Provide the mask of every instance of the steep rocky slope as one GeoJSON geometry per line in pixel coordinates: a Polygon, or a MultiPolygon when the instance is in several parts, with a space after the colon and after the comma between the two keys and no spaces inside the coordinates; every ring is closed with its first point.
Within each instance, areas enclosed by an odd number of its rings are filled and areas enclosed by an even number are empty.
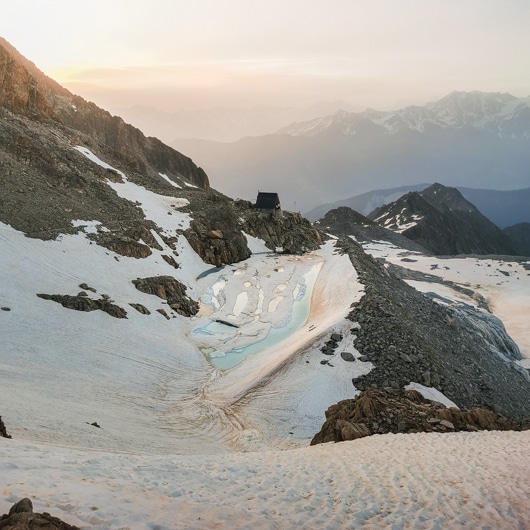
{"type": "Polygon", "coordinates": [[[325,216],[313,223],[314,226],[324,231],[330,232],[337,235],[346,235],[353,236],[359,241],[368,241],[381,240],[390,241],[397,246],[404,249],[428,253],[427,249],[409,238],[379,225],[370,219],[344,205],[335,209],[328,211],[325,216]]]}
{"type": "Polygon", "coordinates": [[[518,224],[505,228],[503,231],[510,239],[520,255],[530,256],[530,223],[518,223],[518,224]]]}

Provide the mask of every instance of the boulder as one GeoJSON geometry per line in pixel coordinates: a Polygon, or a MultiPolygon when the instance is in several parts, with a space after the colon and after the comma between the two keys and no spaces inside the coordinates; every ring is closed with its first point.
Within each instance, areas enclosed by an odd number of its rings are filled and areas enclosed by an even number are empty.
{"type": "Polygon", "coordinates": [[[102,298],[97,300],[89,298],[86,292],[82,292],[75,296],[54,294],[52,295],[40,293],[36,295],[40,298],[54,301],[69,309],[88,312],[98,310],[105,312],[111,316],[117,318],[127,318],[127,314],[126,310],[115,304],[109,299],[108,295],[102,295],[102,298]]]}
{"type": "Polygon", "coordinates": [[[68,524],[56,517],[51,516],[49,513],[34,513],[32,502],[29,498],[24,498],[12,506],[8,514],[5,514],[0,517],[0,529],[7,530],[33,530],[38,528],[40,530],[79,530],[78,527],[68,524]]]}

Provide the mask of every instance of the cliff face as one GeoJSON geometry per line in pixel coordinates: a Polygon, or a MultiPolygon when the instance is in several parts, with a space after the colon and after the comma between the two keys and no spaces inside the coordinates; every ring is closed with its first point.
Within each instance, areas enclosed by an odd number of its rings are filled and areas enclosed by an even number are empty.
{"type": "Polygon", "coordinates": [[[195,165],[190,158],[183,155],[154,138],[148,138],[139,130],[80,97],[74,95],[38,70],[36,66],[21,55],[4,39],[0,38],[0,108],[21,117],[42,122],[48,122],[49,126],[68,130],[72,142],[78,141],[107,150],[112,150],[118,163],[129,170],[138,171],[152,177],[157,177],[160,172],[166,174],[180,184],[190,184],[203,189],[209,189],[209,182],[206,173],[195,165]]]}

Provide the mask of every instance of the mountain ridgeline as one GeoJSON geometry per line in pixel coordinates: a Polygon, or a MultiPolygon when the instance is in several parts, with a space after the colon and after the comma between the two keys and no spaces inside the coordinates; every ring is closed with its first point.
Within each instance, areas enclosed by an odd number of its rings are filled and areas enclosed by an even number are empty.
{"type": "MultiPolygon", "coordinates": [[[[365,193],[371,190],[397,187],[406,183],[412,186],[424,183],[440,182],[445,185],[481,189],[515,190],[528,188],[528,168],[530,164],[530,100],[502,93],[454,92],[436,102],[422,106],[412,106],[393,111],[337,112],[314,120],[293,124],[269,135],[242,139],[229,143],[208,142],[197,140],[180,140],[171,143],[199,160],[207,170],[215,170],[222,192],[243,198],[260,182],[265,180],[272,186],[280,189],[288,204],[296,202],[305,212],[323,203],[333,203],[339,198],[365,193]]],[[[530,219],[512,216],[503,227],[530,219]]],[[[519,215],[527,214],[523,203],[519,202],[519,215]]]]}
{"type": "Polygon", "coordinates": [[[391,203],[381,206],[364,216],[345,206],[331,209],[320,219],[314,222],[314,226],[338,234],[353,235],[362,240],[386,240],[405,249],[441,255],[459,255],[463,254],[529,256],[530,223],[523,223],[501,230],[489,220],[455,188],[449,188],[436,183],[421,191],[407,193],[391,203]]]}
{"type": "Polygon", "coordinates": [[[435,254],[442,255],[475,254],[489,254],[514,255],[518,253],[516,246],[505,233],[482,215],[475,206],[465,199],[458,190],[435,184],[420,192],[410,192],[392,203],[376,209],[368,217],[382,226],[407,237],[435,254]]]}

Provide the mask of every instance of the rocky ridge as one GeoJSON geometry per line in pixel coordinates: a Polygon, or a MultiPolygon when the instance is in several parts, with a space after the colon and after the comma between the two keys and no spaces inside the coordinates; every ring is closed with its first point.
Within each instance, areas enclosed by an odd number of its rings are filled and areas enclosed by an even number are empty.
{"type": "Polygon", "coordinates": [[[349,256],[365,288],[365,295],[354,306],[348,318],[359,325],[359,329],[354,329],[356,350],[363,356],[363,360],[373,363],[374,367],[371,372],[352,381],[356,389],[385,388],[402,389],[412,381],[437,388],[461,408],[485,408],[517,421],[530,415],[530,404],[527,399],[530,389],[530,379],[528,372],[513,362],[521,357],[518,348],[506,333],[500,321],[491,315],[485,315],[486,321],[481,321],[479,311],[471,313],[441,305],[409,286],[385,267],[363,251],[362,247],[348,238],[341,238],[339,245],[349,256]]]}
{"type": "Polygon", "coordinates": [[[428,250],[416,242],[407,237],[379,225],[370,219],[346,206],[340,206],[340,207],[330,210],[321,218],[314,222],[312,225],[321,230],[330,232],[337,235],[349,236],[353,236],[356,240],[361,242],[383,240],[388,241],[396,246],[406,250],[431,254],[428,250]]]}

